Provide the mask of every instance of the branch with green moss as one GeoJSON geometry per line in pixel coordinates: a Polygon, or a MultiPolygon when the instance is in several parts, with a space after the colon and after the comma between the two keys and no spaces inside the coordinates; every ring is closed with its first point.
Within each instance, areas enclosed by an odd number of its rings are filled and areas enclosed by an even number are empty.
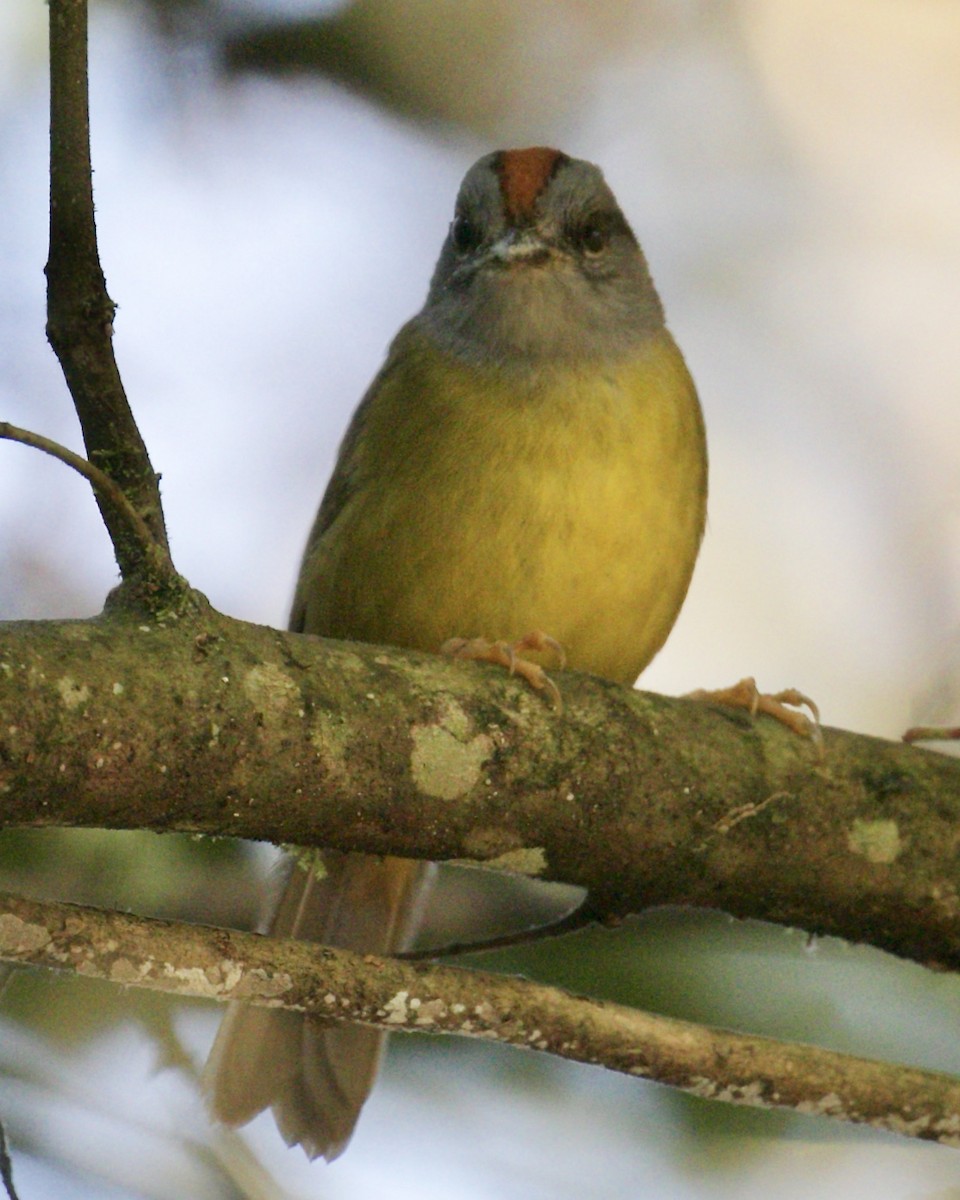
{"type": "Polygon", "coordinates": [[[198,608],[151,621],[117,604],[98,620],[0,624],[0,821],[9,826],[55,825],[189,831],[436,860],[469,859],[586,887],[594,917],[613,917],[662,904],[698,905],[868,943],[921,962],[960,967],[960,869],[954,849],[960,818],[960,761],[910,746],[825,728],[825,757],[774,721],[693,701],[654,696],[574,673],[559,674],[565,709],[559,715],[537,694],[498,669],[394,649],[333,642],[232,621],[198,601],[198,608]]]}
{"type": "Polygon", "coordinates": [[[960,1145],[960,1081],[943,1074],[869,1060],[818,1048],[701,1026],[570,993],[523,979],[435,964],[409,963],[304,943],[59,904],[0,897],[0,959],[78,973],[118,984],[219,1001],[240,1000],[405,1032],[442,1033],[493,1040],[665,1083],[700,1096],[753,1107],[780,1108],[868,1125],[950,1145],[960,1145]]]}

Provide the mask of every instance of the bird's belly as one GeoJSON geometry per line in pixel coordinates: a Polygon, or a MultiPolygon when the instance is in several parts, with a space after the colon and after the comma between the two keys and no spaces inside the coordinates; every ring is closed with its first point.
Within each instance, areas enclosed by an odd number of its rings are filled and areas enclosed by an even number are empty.
{"type": "Polygon", "coordinates": [[[404,403],[370,410],[364,436],[377,473],[361,478],[318,544],[304,591],[308,602],[304,628],[329,636],[436,650],[450,637],[516,640],[537,629],[564,644],[569,666],[631,683],[664,642],[687,591],[703,530],[706,498],[706,450],[698,400],[680,353],[665,330],[635,357],[601,372],[591,367],[530,375],[522,388],[510,377],[490,377],[479,388],[464,380],[463,372],[432,357],[421,388],[403,382],[404,403]]]}
{"type": "Polygon", "coordinates": [[[535,628],[563,643],[570,667],[631,683],[664,642],[686,593],[703,526],[700,469],[696,461],[649,461],[649,454],[585,454],[544,454],[542,445],[530,461],[501,453],[498,486],[476,489],[468,469],[457,487],[446,486],[443,511],[428,510],[413,489],[386,514],[360,521],[348,540],[368,567],[363,572],[344,563],[352,595],[338,608],[351,616],[342,636],[436,650],[449,637],[482,637],[514,641],[535,628]]]}

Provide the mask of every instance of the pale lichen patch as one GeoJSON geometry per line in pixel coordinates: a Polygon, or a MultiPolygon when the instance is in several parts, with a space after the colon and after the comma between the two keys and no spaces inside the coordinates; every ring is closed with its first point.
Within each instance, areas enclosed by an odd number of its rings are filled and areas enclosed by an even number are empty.
{"type": "MultiPolygon", "coordinates": [[[[714,1099],[754,1107],[769,1107],[770,1103],[764,1092],[763,1084],[758,1081],[743,1085],[723,1084],[707,1077],[697,1077],[691,1081],[690,1086],[684,1089],[695,1095],[708,1099],[714,1099]]],[[[630,1072],[639,1075],[644,1074],[645,1070],[639,1067],[630,1072]]]]}
{"type": "Polygon", "coordinates": [[[309,735],[310,743],[317,751],[327,770],[339,777],[344,777],[347,770],[347,754],[349,743],[349,728],[342,717],[320,711],[314,715],[309,735]]]}
{"type": "Polygon", "coordinates": [[[921,1136],[929,1131],[933,1122],[929,1115],[924,1115],[911,1120],[905,1119],[895,1114],[890,1114],[885,1121],[885,1127],[889,1127],[894,1131],[909,1137],[916,1137],[921,1136]]]}
{"type": "Polygon", "coordinates": [[[383,1012],[385,1016],[385,1024],[405,1024],[409,1016],[408,1010],[409,1006],[409,991],[402,990],[397,993],[384,1005],[383,1012]]]}
{"type": "Polygon", "coordinates": [[[243,676],[242,685],[244,693],[265,719],[280,719],[295,702],[298,706],[301,700],[299,688],[294,679],[273,663],[262,663],[254,666],[243,676]]]}
{"type": "Polygon", "coordinates": [[[11,913],[0,914],[0,943],[14,953],[27,955],[36,952],[48,946],[51,941],[50,933],[45,926],[25,921],[11,913]]]}
{"type": "Polygon", "coordinates": [[[111,964],[108,977],[111,981],[121,984],[131,984],[139,982],[151,973],[151,964],[147,963],[136,964],[123,957],[117,959],[111,964]]]}
{"type": "Polygon", "coordinates": [[[447,1016],[448,1012],[446,1004],[442,999],[438,998],[418,1004],[414,1025],[423,1027],[434,1025],[444,1020],[447,1016]]]}
{"type": "Polygon", "coordinates": [[[954,1146],[960,1145],[960,1116],[952,1113],[947,1116],[941,1117],[932,1122],[932,1127],[939,1141],[954,1146]]]}
{"type": "Polygon", "coordinates": [[[162,969],[162,979],[183,985],[192,996],[215,998],[222,994],[223,990],[222,981],[216,977],[217,973],[201,967],[179,967],[169,963],[164,963],[162,969]]]}
{"type": "Polygon", "coordinates": [[[479,826],[465,833],[463,840],[464,855],[468,861],[477,861],[485,864],[491,860],[503,858],[512,852],[523,848],[521,839],[515,831],[503,827],[479,826]]]}
{"type": "Polygon", "coordinates": [[[488,868],[507,871],[531,877],[537,877],[545,874],[547,869],[547,858],[545,849],[541,847],[522,847],[509,851],[485,862],[484,866],[488,868]]]}
{"type": "Polygon", "coordinates": [[[163,978],[175,984],[182,984],[187,994],[207,996],[211,998],[266,999],[281,997],[292,988],[293,982],[289,974],[282,972],[268,972],[261,968],[244,969],[241,964],[225,958],[211,968],[179,968],[167,962],[163,967],[163,978]]]}
{"type": "Polygon", "coordinates": [[[960,910],[960,899],[958,895],[956,886],[950,881],[944,880],[931,885],[930,894],[934,907],[940,915],[949,920],[955,920],[960,910]]]}
{"type": "Polygon", "coordinates": [[[465,742],[470,738],[473,727],[473,719],[460,704],[449,698],[441,697],[438,704],[437,723],[460,740],[465,742]]]}
{"type": "Polygon", "coordinates": [[[844,1103],[836,1093],[830,1092],[814,1100],[800,1101],[795,1105],[796,1111],[811,1115],[830,1116],[841,1116],[846,1112],[844,1103]]]}
{"type": "Polygon", "coordinates": [[[415,784],[424,794],[441,799],[454,800],[467,793],[481,781],[483,768],[494,750],[493,740],[485,733],[470,737],[470,719],[458,704],[446,703],[435,722],[413,726],[411,733],[413,747],[411,755],[411,771],[415,784]]]}
{"type": "Polygon", "coordinates": [[[763,1084],[758,1081],[743,1085],[730,1085],[720,1088],[716,1097],[721,1100],[737,1102],[743,1105],[758,1107],[768,1107],[768,1101],[765,1095],[763,1084]]]}
{"type": "Polygon", "coordinates": [[[482,1001],[473,1007],[473,1011],[475,1016],[487,1025],[494,1025],[499,1023],[499,1015],[496,1008],[492,1004],[487,1001],[482,1001]]]}
{"type": "Polygon", "coordinates": [[[867,820],[855,818],[847,837],[847,844],[850,851],[876,864],[888,864],[894,862],[902,852],[904,848],[897,823],[890,819],[867,820]]]}
{"type": "Polygon", "coordinates": [[[88,686],[77,684],[70,675],[65,675],[56,681],[55,686],[65,707],[72,710],[87,702],[91,696],[88,686]]]}
{"type": "Polygon", "coordinates": [[[207,977],[224,992],[231,992],[238,984],[243,977],[243,969],[241,965],[232,960],[224,959],[207,970],[207,977]]]}
{"type": "MultiPolygon", "coordinates": [[[[338,651],[337,664],[339,669],[344,672],[348,671],[357,674],[362,673],[366,673],[368,669],[367,664],[362,657],[346,650],[341,646],[338,651]]],[[[376,661],[383,661],[379,659],[376,661]]]]}
{"type": "MultiPolygon", "coordinates": [[[[281,997],[293,989],[294,983],[293,979],[287,972],[268,972],[260,968],[253,968],[245,973],[242,982],[242,988],[245,995],[261,998],[272,998],[281,997]]],[[[241,988],[235,989],[239,996],[241,988]]]]}

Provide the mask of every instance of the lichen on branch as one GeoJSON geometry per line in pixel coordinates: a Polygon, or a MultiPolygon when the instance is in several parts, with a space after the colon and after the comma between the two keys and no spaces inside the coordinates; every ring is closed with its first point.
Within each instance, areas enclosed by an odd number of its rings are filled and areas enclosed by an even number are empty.
{"type": "Polygon", "coordinates": [[[416,964],[305,943],[0,895],[0,960],[70,971],[119,984],[223,1002],[237,1000],[376,1026],[392,1032],[442,1033],[497,1041],[664,1083],[705,1098],[753,1107],[780,1108],[868,1125],[922,1139],[960,1146],[960,1081],[943,1074],[869,1060],[816,1047],[716,1029],[580,996],[524,979],[434,964],[416,964]]]}
{"type": "Polygon", "coordinates": [[[868,943],[924,963],[960,967],[960,869],[953,848],[960,819],[960,761],[901,744],[825,728],[825,756],[771,719],[641,692],[570,672],[561,673],[565,710],[559,715],[528,687],[493,668],[395,649],[334,642],[237,622],[203,605],[158,621],[121,608],[92,621],[0,624],[0,820],[9,825],[70,825],[188,831],[435,860],[464,859],[513,865],[589,889],[593,916],[618,916],[661,904],[699,905],[868,943]]]}

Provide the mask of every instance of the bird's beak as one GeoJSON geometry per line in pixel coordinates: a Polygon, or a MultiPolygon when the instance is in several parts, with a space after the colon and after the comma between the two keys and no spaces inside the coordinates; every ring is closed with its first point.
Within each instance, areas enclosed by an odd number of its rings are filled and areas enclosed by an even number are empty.
{"type": "Polygon", "coordinates": [[[511,228],[490,248],[490,258],[507,266],[538,265],[547,261],[550,256],[550,249],[537,232],[528,228],[511,228]]]}

